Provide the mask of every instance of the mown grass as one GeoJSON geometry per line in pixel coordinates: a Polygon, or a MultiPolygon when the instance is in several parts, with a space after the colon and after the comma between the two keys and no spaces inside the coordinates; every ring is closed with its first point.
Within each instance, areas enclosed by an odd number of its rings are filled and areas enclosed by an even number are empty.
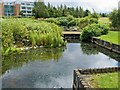
{"type": "Polygon", "coordinates": [[[96,74],[92,76],[91,81],[92,79],[91,85],[95,88],[118,88],[119,86],[119,81],[118,83],[119,76],[118,78],[118,73],[107,73],[103,74],[96,74]]]}
{"type": "Polygon", "coordinates": [[[99,38],[103,40],[116,44],[119,44],[120,46],[119,39],[119,35],[120,31],[108,31],[110,32],[106,35],[103,35],[97,38],[99,38]]]}

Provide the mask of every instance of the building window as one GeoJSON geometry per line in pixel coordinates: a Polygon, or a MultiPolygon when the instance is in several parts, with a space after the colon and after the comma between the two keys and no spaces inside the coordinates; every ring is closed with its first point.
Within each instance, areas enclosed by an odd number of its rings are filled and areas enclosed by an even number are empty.
{"type": "Polygon", "coordinates": [[[27,11],[27,13],[31,13],[31,11],[27,11]]]}
{"type": "Polygon", "coordinates": [[[31,10],[31,7],[26,8],[29,10],[31,10]]]}
{"type": "Polygon", "coordinates": [[[28,2],[26,5],[30,5],[28,2]]]}
{"type": "Polygon", "coordinates": [[[35,6],[33,5],[35,4],[31,3],[32,6],[35,6]]]}
{"type": "Polygon", "coordinates": [[[4,10],[5,16],[12,16],[14,12],[14,9],[13,5],[4,5],[4,10]]]}
{"type": "Polygon", "coordinates": [[[22,9],[26,9],[26,7],[22,7],[22,9]]]}
{"type": "Polygon", "coordinates": [[[24,13],[26,13],[26,11],[21,11],[24,13]]]}
{"type": "Polygon", "coordinates": [[[20,3],[23,5],[25,5],[25,3],[20,3]]]}

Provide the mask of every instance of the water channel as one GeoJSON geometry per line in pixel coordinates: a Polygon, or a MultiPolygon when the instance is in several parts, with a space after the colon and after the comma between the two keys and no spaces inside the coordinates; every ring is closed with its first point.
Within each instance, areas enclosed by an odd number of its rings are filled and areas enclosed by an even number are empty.
{"type": "Polygon", "coordinates": [[[31,49],[23,53],[15,55],[11,55],[7,57],[3,57],[2,70],[2,77],[1,75],[2,83],[2,87],[5,88],[51,88],[56,87],[71,88],[72,86],[73,74],[73,70],[78,68],[78,69],[97,68],[112,67],[116,67],[120,66],[120,62],[116,61],[117,60],[119,59],[119,55],[115,53],[109,51],[98,46],[91,44],[81,43],[72,42],[68,43],[66,47],[50,49],[42,48],[31,49]]]}

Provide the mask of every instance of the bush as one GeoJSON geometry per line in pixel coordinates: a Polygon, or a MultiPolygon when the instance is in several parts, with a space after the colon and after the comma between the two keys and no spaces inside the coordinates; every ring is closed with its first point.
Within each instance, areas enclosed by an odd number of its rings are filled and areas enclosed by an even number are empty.
{"type": "Polygon", "coordinates": [[[86,42],[90,42],[93,36],[99,36],[105,34],[107,34],[109,29],[107,26],[98,24],[92,24],[88,26],[87,26],[84,28],[80,38],[82,40],[80,41],[86,42]]]}
{"type": "Polygon", "coordinates": [[[39,23],[34,23],[27,25],[27,28],[31,29],[30,30],[29,38],[30,42],[32,45],[33,46],[42,46],[40,45],[47,47],[59,47],[64,45],[65,44],[61,35],[62,33],[62,28],[59,27],[53,23],[41,22],[39,23]]]}
{"type": "Polygon", "coordinates": [[[95,23],[97,24],[98,23],[98,19],[94,18],[92,18],[88,16],[89,17],[82,18],[80,19],[78,25],[81,29],[87,26],[88,25],[95,23]]]}
{"type": "Polygon", "coordinates": [[[45,21],[49,22],[54,23],[60,26],[65,26],[70,27],[79,25],[78,24],[78,19],[77,19],[70,15],[66,16],[68,17],[63,17],[53,18],[49,18],[45,20],[45,21]]]}
{"type": "Polygon", "coordinates": [[[45,20],[45,21],[57,24],[58,25],[61,23],[55,18],[49,18],[45,20]]]}
{"type": "Polygon", "coordinates": [[[11,52],[11,50],[14,51],[16,51],[12,48],[17,47],[23,47],[27,45],[35,47],[33,46],[41,46],[41,45],[45,47],[60,47],[66,44],[65,43],[63,40],[62,35],[61,37],[62,33],[62,28],[61,28],[55,24],[54,23],[50,23],[42,21],[39,22],[39,21],[29,19],[25,18],[24,19],[20,18],[22,19],[5,19],[3,20],[1,25],[2,27],[2,48],[3,54],[11,52]]]}
{"type": "Polygon", "coordinates": [[[69,21],[68,21],[66,17],[60,17],[56,19],[58,20],[57,21],[61,22],[58,24],[61,26],[67,26],[69,21]]]}

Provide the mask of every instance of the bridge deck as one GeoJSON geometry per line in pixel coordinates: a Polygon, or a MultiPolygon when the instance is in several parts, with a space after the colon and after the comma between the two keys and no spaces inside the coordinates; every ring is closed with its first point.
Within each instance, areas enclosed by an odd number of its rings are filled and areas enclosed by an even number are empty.
{"type": "Polygon", "coordinates": [[[73,35],[71,34],[75,35],[78,35],[82,33],[78,31],[63,31],[62,34],[66,34],[70,35],[68,34],[73,35]]]}

